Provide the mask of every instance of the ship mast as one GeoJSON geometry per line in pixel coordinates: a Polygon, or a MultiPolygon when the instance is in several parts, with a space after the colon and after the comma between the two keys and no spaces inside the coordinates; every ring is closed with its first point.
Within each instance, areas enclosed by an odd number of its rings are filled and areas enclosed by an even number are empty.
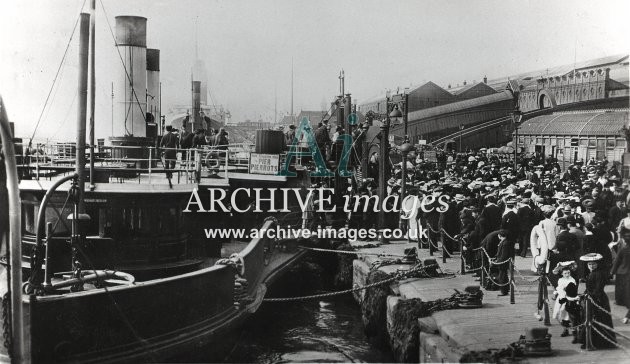
{"type": "Polygon", "coordinates": [[[90,32],[90,67],[91,71],[90,76],[90,121],[89,125],[90,149],[90,171],[89,175],[90,181],[90,190],[94,190],[95,187],[94,182],[94,163],[95,123],[95,46],[95,0],[91,0],[90,32]]]}

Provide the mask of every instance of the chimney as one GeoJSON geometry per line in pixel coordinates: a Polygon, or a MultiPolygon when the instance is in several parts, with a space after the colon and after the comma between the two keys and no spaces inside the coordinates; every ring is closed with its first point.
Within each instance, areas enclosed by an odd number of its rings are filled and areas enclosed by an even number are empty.
{"type": "Polygon", "coordinates": [[[115,32],[116,36],[116,46],[125,61],[123,66],[119,66],[114,80],[116,100],[114,108],[115,119],[112,136],[123,136],[146,137],[146,121],[145,123],[147,104],[147,61],[146,32],[147,18],[135,16],[117,16],[115,32]],[[128,73],[132,69],[137,71],[128,73]]]}
{"type": "Polygon", "coordinates": [[[484,84],[487,84],[487,76],[484,76],[483,80],[484,84]]]}

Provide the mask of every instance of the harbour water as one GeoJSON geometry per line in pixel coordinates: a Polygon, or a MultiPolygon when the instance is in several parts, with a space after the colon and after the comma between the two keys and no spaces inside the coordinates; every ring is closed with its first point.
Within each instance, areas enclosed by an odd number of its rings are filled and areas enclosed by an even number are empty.
{"type": "MultiPolygon", "coordinates": [[[[232,349],[225,361],[235,363],[274,363],[305,362],[394,362],[390,353],[370,346],[364,333],[360,307],[353,299],[351,293],[319,299],[285,302],[274,302],[264,303],[241,330],[237,343],[232,349]]],[[[320,260],[314,265],[308,257],[305,262],[291,271],[274,284],[266,297],[294,297],[318,294],[342,289],[332,287],[332,273],[335,269],[329,264],[335,260],[328,260],[328,264],[320,260]]]]}
{"type": "Polygon", "coordinates": [[[359,306],[353,301],[351,295],[345,295],[322,300],[281,303],[265,303],[243,329],[236,345],[226,361],[234,363],[274,363],[305,362],[393,362],[391,354],[371,347],[365,337],[359,306]]]}

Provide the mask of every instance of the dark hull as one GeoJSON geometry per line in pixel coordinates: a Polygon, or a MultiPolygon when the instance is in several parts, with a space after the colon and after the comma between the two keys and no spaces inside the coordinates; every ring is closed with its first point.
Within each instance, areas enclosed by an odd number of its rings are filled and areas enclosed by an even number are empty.
{"type": "Polygon", "coordinates": [[[234,305],[234,289],[235,271],[227,266],[216,266],[177,276],[139,283],[134,286],[123,286],[69,294],[61,296],[31,297],[24,303],[29,316],[32,362],[79,362],[83,363],[100,362],[109,363],[124,362],[189,361],[221,361],[232,348],[238,335],[238,328],[261,304],[268,285],[294,261],[302,256],[302,250],[294,253],[276,252],[265,258],[265,240],[253,240],[241,254],[245,263],[245,277],[248,282],[247,295],[253,301],[238,308],[234,305]]]}

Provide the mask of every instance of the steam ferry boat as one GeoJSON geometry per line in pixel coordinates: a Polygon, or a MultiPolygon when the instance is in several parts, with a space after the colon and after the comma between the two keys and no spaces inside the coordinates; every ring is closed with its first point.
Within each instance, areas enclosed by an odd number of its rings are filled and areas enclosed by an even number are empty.
{"type": "MultiPolygon", "coordinates": [[[[276,225],[309,227],[295,197],[286,202],[289,213],[185,212],[194,193],[205,202],[218,190],[228,194],[238,188],[297,188],[311,184],[305,167],[291,165],[298,177],[249,173],[255,161],[279,165],[283,157],[275,139],[284,137],[279,131],[259,131],[258,145],[239,144],[180,150],[175,169],[165,171],[158,147],[162,127],[149,111],[153,105],[135,102],[159,83],[159,51],[146,49],[146,17],[116,16],[116,46],[125,61],[118,78],[121,95],[129,95],[117,107],[117,120],[108,146],[85,142],[87,111],[87,74],[90,15],[81,13],[80,65],[82,72],[79,83],[80,101],[76,144],[41,145],[36,148],[13,146],[4,104],[0,107],[9,207],[0,218],[10,220],[10,238],[2,262],[3,325],[4,345],[0,345],[0,362],[131,362],[187,360],[220,361],[224,352],[234,344],[229,335],[262,304],[267,288],[283,271],[304,254],[305,250],[278,247],[278,241],[263,236],[241,241],[231,238],[208,238],[204,231],[213,229],[248,228],[274,229],[276,225]],[[137,71],[146,65],[146,72],[137,71]]],[[[252,202],[244,193],[234,200],[242,207],[252,202]]],[[[286,195],[271,195],[277,206],[285,204],[286,195]]]]}

